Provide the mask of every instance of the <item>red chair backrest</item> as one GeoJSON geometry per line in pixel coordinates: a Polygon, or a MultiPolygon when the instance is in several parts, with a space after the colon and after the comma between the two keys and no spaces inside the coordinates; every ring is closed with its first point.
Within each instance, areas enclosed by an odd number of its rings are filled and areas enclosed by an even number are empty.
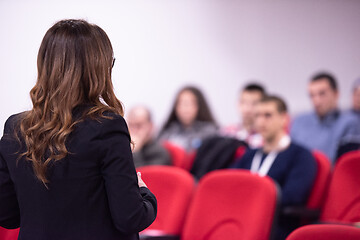
{"type": "Polygon", "coordinates": [[[191,168],[192,163],[188,162],[191,161],[191,158],[187,152],[183,149],[169,142],[163,142],[163,146],[166,148],[169,153],[172,160],[172,165],[178,167],[188,170],[191,168]]]}
{"type": "Polygon", "coordinates": [[[337,161],[334,170],[330,184],[328,193],[326,197],[320,220],[326,222],[360,222],[360,155],[360,151],[354,151],[345,154],[337,161]]]}
{"type": "Polygon", "coordinates": [[[7,229],[0,227],[0,240],[17,240],[18,238],[19,232],[19,228],[15,229],[7,229]]]}
{"type": "Polygon", "coordinates": [[[269,239],[276,210],[277,202],[277,188],[275,183],[268,177],[262,177],[252,174],[246,170],[234,170],[215,170],[205,175],[200,181],[196,192],[190,207],[182,236],[182,240],[234,240],[243,239],[260,240],[269,239]]]}
{"type": "Polygon", "coordinates": [[[142,178],[152,192],[153,192],[157,199],[158,205],[158,211],[156,220],[146,230],[159,230],[165,233],[170,234],[178,235],[181,233],[187,212],[192,197],[195,189],[195,182],[193,177],[186,171],[177,167],[169,166],[146,166],[136,169],[142,173],[141,174],[142,178]]]}
{"type": "Polygon", "coordinates": [[[352,226],[343,225],[329,224],[319,224],[315,225],[309,225],[301,227],[292,232],[285,240],[353,240],[360,239],[360,229],[356,227],[352,226]]]}
{"type": "Polygon", "coordinates": [[[329,183],[331,174],[331,165],[330,161],[326,155],[319,151],[314,151],[313,154],[317,164],[317,172],[313,187],[309,196],[309,198],[307,204],[307,208],[314,209],[321,209],[322,206],[324,201],[326,192],[328,188],[329,183]]]}

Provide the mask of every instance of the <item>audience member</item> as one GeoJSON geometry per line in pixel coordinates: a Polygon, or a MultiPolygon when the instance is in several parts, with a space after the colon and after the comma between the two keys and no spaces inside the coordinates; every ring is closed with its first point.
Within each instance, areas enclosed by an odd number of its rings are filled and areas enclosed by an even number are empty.
{"type": "Polygon", "coordinates": [[[341,112],[338,108],[338,98],[339,96],[337,82],[333,76],[327,73],[319,73],[312,78],[309,84],[309,94],[315,111],[301,115],[294,119],[291,128],[291,135],[294,140],[310,149],[314,149],[322,151],[328,156],[332,163],[334,163],[336,159],[336,153],[339,146],[342,142],[346,142],[360,134],[359,126],[357,123],[357,119],[351,114],[341,112]]]}
{"type": "MultiPolygon", "coordinates": [[[[276,181],[279,185],[281,189],[281,207],[292,206],[300,206],[305,204],[314,181],[316,173],[316,162],[312,155],[308,150],[291,140],[286,131],[286,127],[288,123],[287,108],[285,103],[281,98],[274,96],[266,96],[256,107],[256,113],[255,122],[256,130],[262,135],[264,143],[262,148],[248,150],[241,159],[237,161],[234,167],[239,168],[247,169],[262,176],[267,175],[276,181]]],[[[292,231],[297,226],[297,222],[292,219],[281,217],[279,223],[279,229],[276,239],[285,239],[286,235],[292,231]]]]}
{"type": "Polygon", "coordinates": [[[131,108],[127,115],[127,121],[132,141],[134,142],[133,156],[135,167],[138,167],[148,165],[171,165],[171,160],[169,152],[160,144],[154,139],[153,135],[153,131],[154,127],[149,109],[144,106],[138,106],[131,108]]]}
{"type": "Polygon", "coordinates": [[[249,146],[253,148],[260,147],[262,144],[262,140],[261,135],[256,132],[254,127],[255,107],[265,95],[265,91],[262,85],[254,83],[249,83],[241,90],[238,102],[238,110],[241,120],[238,124],[231,125],[222,130],[222,134],[233,137],[246,142],[249,146]]]}
{"type": "Polygon", "coordinates": [[[198,88],[191,86],[186,86],[180,90],[176,97],[175,101],[169,116],[160,132],[159,137],[159,141],[168,141],[190,152],[197,149],[201,144],[203,138],[210,136],[215,135],[217,131],[217,126],[202,92],[198,88]]]}
{"type": "MultiPolygon", "coordinates": [[[[344,154],[350,151],[356,150],[360,150],[360,135],[354,135],[350,137],[341,141],[338,148],[336,157],[337,159],[344,154]]],[[[360,124],[360,78],[355,80],[353,87],[352,94],[352,106],[350,110],[349,109],[349,114],[353,114],[357,119],[358,123],[359,126],[360,124]]]]}
{"type": "Polygon", "coordinates": [[[360,119],[360,78],[356,79],[353,86],[352,101],[352,109],[351,109],[355,115],[356,114],[360,119]]]}
{"type": "Polygon", "coordinates": [[[47,239],[51,240],[78,239],[96,240],[101,239],[115,239],[132,240],[139,239],[138,232],[148,227],[155,220],[157,209],[156,198],[136,173],[132,158],[129,133],[123,116],[123,106],[113,93],[111,74],[114,61],[111,43],[106,33],[99,27],[82,20],[63,20],[56,23],[46,32],[40,47],[37,60],[38,74],[37,81],[30,94],[33,105],[32,110],[11,116],[6,122],[3,136],[0,142],[0,226],[7,228],[20,228],[19,239],[47,239]]]}

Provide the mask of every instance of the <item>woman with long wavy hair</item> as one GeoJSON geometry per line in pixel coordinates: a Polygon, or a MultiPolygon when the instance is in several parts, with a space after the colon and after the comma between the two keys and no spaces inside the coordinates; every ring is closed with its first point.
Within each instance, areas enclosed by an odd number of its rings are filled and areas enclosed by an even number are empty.
{"type": "Polygon", "coordinates": [[[199,88],[192,86],[186,86],[181,88],[177,94],[170,113],[164,125],[159,134],[159,140],[169,142],[182,148],[188,152],[196,151],[200,146],[203,139],[215,135],[217,132],[217,125],[211,112],[204,95],[199,88]]]}
{"type": "Polygon", "coordinates": [[[36,84],[30,92],[33,108],[29,111],[11,116],[5,123],[4,134],[0,142],[0,226],[7,228],[20,228],[19,239],[33,240],[102,239],[138,239],[138,232],[149,226],[155,220],[157,207],[156,199],[136,172],[132,159],[129,133],[123,117],[122,103],[115,97],[111,77],[112,67],[114,62],[112,45],[105,32],[99,27],[82,20],[62,20],[53,25],[46,33],[39,49],[37,63],[38,75],[36,84]]]}

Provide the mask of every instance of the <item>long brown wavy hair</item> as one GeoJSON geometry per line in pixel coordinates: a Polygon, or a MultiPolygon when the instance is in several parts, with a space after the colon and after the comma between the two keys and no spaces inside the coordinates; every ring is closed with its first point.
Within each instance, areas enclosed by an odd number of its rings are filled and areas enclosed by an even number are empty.
{"type": "Polygon", "coordinates": [[[217,124],[212,114],[209,106],[204,95],[201,90],[197,87],[193,86],[185,86],[179,90],[175,98],[170,114],[160,132],[160,136],[165,130],[167,130],[173,122],[180,122],[180,121],[176,113],[176,107],[178,103],[181,94],[186,91],[191,92],[195,97],[197,101],[199,111],[197,112],[195,120],[200,121],[211,123],[215,125],[217,125],[217,124]]]}
{"type": "Polygon", "coordinates": [[[104,111],[110,111],[123,116],[123,108],[121,103],[114,94],[111,76],[113,61],[113,51],[111,43],[106,33],[99,27],[82,20],[75,20],[71,19],[58,21],[47,31],[43,39],[38,53],[37,64],[38,73],[37,82],[30,92],[30,96],[33,104],[32,110],[25,112],[20,124],[20,133],[26,145],[26,151],[20,155],[32,162],[34,172],[37,178],[46,185],[48,181],[46,171],[50,162],[61,160],[69,154],[66,145],[67,138],[73,130],[75,125],[83,119],[75,120],[72,115],[73,108],[86,103],[92,106],[84,113],[83,118],[87,116],[92,118],[103,117],[104,111]]]}

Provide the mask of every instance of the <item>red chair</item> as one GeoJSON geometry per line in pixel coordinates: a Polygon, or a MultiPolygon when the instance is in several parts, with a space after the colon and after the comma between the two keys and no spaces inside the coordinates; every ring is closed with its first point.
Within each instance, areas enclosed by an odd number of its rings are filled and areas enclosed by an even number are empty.
{"type": "Polygon", "coordinates": [[[18,238],[20,228],[14,229],[7,229],[0,227],[0,240],[17,240],[18,238]]]}
{"type": "Polygon", "coordinates": [[[195,184],[194,179],[186,170],[171,166],[145,166],[137,169],[141,174],[142,178],[152,192],[153,192],[157,199],[158,203],[158,210],[157,217],[153,224],[148,227],[142,234],[147,234],[151,235],[156,230],[160,230],[162,234],[177,235],[181,233],[189,205],[195,189],[195,184]]]}
{"type": "Polygon", "coordinates": [[[205,175],[200,181],[189,211],[182,235],[181,240],[236,240],[241,239],[262,240],[270,238],[273,222],[275,216],[277,204],[278,190],[276,184],[268,177],[262,177],[252,174],[246,170],[237,170],[215,170],[205,175]]]}
{"type": "Polygon", "coordinates": [[[337,161],[334,170],[330,184],[328,193],[326,197],[320,220],[323,222],[343,222],[347,223],[360,222],[360,155],[360,151],[354,151],[345,154],[337,161]]]}
{"type": "Polygon", "coordinates": [[[355,240],[360,239],[360,229],[356,227],[352,226],[343,225],[329,224],[321,224],[317,225],[309,225],[301,227],[292,232],[285,240],[355,240]]]}
{"type": "Polygon", "coordinates": [[[189,154],[183,149],[169,142],[163,142],[163,146],[166,148],[170,155],[172,160],[172,165],[186,170],[190,170],[194,156],[190,154],[189,154]]]}
{"type": "Polygon", "coordinates": [[[326,155],[319,151],[314,151],[313,154],[317,164],[317,172],[313,187],[309,196],[309,198],[306,205],[308,209],[315,209],[319,210],[322,208],[330,180],[332,170],[330,161],[326,155]]]}

